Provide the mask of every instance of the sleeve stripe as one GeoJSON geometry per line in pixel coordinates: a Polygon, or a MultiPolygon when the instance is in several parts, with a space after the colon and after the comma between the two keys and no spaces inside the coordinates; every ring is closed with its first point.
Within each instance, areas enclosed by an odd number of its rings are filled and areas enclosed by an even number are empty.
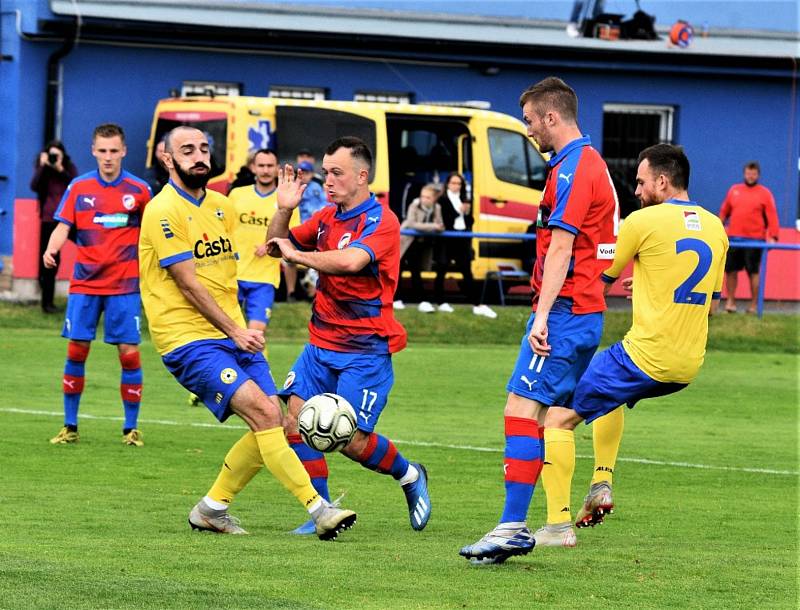
{"type": "Polygon", "coordinates": [[[292,243],[298,250],[307,251],[307,247],[306,249],[297,239],[294,235],[291,229],[288,233],[288,238],[292,243]]]}
{"type": "Polygon", "coordinates": [[[605,283],[609,284],[613,284],[617,279],[617,278],[609,276],[602,272],[601,276],[601,280],[605,283]]]}
{"type": "Polygon", "coordinates": [[[352,242],[349,247],[356,247],[361,249],[367,252],[370,256],[371,262],[375,262],[376,258],[373,250],[368,246],[362,243],[358,242],[352,242]]]}
{"type": "Polygon", "coordinates": [[[193,253],[190,251],[186,251],[184,252],[178,253],[165,258],[159,260],[159,264],[161,268],[166,268],[173,264],[187,260],[193,258],[193,253]]]}
{"type": "Polygon", "coordinates": [[[559,228],[567,231],[575,235],[579,234],[579,230],[571,225],[562,221],[550,219],[548,222],[548,228],[559,228]]]}
{"type": "Polygon", "coordinates": [[[712,300],[717,300],[721,299],[721,292],[712,292],[712,297],[711,295],[712,300]]]}

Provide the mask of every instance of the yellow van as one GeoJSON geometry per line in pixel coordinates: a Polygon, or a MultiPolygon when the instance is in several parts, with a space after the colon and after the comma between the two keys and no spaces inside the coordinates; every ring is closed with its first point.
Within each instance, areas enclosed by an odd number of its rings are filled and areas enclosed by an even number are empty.
{"type": "MultiPolygon", "coordinates": [[[[474,217],[473,231],[480,233],[522,233],[535,220],[545,178],[546,162],[527,137],[522,122],[510,116],[492,111],[458,106],[330,101],[309,101],[241,96],[237,97],[200,97],[164,99],[157,103],[148,144],[148,168],[153,166],[155,145],[166,132],[179,125],[193,125],[208,134],[212,148],[212,177],[209,187],[225,193],[250,151],[264,147],[275,148],[281,161],[293,163],[298,150],[309,149],[320,161],[328,143],[344,134],[361,137],[375,153],[375,160],[370,189],[402,219],[408,206],[425,183],[444,181],[449,173],[456,171],[465,176],[474,217]]],[[[477,280],[505,265],[520,266],[525,250],[522,242],[482,238],[473,240],[474,258],[472,268],[477,280]]]]}

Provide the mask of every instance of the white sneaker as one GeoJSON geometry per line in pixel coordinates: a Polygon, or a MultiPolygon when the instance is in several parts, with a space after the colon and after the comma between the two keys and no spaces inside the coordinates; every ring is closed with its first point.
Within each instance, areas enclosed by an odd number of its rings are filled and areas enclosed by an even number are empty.
{"type": "Polygon", "coordinates": [[[436,311],[435,307],[431,303],[426,301],[421,301],[418,306],[418,311],[425,313],[432,313],[436,311]]]}
{"type": "Polygon", "coordinates": [[[447,303],[443,303],[438,306],[438,311],[440,312],[449,313],[453,313],[454,311],[453,307],[449,304],[447,303]]]}
{"type": "Polygon", "coordinates": [[[492,319],[497,319],[497,314],[490,308],[486,305],[482,304],[473,307],[473,314],[483,316],[492,319]]]}
{"type": "Polygon", "coordinates": [[[405,305],[403,301],[401,300],[397,300],[393,302],[393,309],[397,310],[401,310],[405,309],[405,305]]]}

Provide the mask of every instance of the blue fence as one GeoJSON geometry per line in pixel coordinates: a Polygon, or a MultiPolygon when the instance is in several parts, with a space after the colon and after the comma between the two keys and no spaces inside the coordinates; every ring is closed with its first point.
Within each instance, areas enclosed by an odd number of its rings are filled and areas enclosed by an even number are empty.
{"type": "MultiPolygon", "coordinates": [[[[761,261],[760,272],[761,282],[760,280],[757,304],[757,314],[760,319],[763,315],[763,308],[766,278],[766,271],[768,255],[770,250],[787,250],[800,251],[800,244],[767,243],[762,241],[739,240],[731,242],[730,248],[756,248],[764,250],[761,261]]],[[[410,236],[458,238],[473,238],[526,241],[531,241],[537,239],[534,233],[485,233],[458,231],[424,232],[411,229],[402,229],[401,234],[410,236]]]]}

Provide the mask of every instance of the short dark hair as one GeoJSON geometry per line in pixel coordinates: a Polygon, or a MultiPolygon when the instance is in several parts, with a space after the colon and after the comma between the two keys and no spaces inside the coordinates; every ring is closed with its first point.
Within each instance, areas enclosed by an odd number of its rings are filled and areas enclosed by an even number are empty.
{"type": "Polygon", "coordinates": [[[125,135],[121,126],[113,123],[105,123],[95,127],[93,134],[92,141],[94,142],[97,137],[110,138],[117,136],[121,138],[123,145],[125,142],[125,135]]]}
{"type": "Polygon", "coordinates": [[[278,156],[275,150],[271,148],[260,148],[253,152],[252,159],[254,163],[258,154],[266,154],[273,155],[277,161],[278,156]]]}
{"type": "Polygon", "coordinates": [[[578,99],[574,90],[561,79],[550,76],[529,87],[521,94],[519,102],[521,108],[528,102],[534,103],[537,114],[542,115],[551,110],[557,111],[564,120],[577,121],[578,99]]]}
{"type": "Polygon", "coordinates": [[[353,159],[357,159],[366,165],[368,169],[372,169],[372,152],[366,142],[360,138],[353,136],[345,136],[342,138],[337,138],[327,146],[329,147],[325,149],[325,155],[331,155],[341,148],[345,148],[350,151],[350,155],[353,159]]]}
{"type": "Polygon", "coordinates": [[[656,144],[645,149],[639,154],[638,163],[647,160],[652,171],[657,174],[663,174],[668,177],[673,187],[680,189],[688,189],[690,174],[690,163],[681,146],[666,144],[656,144]]]}
{"type": "Polygon", "coordinates": [[[753,169],[759,172],[760,174],[760,165],[758,161],[749,161],[749,162],[745,164],[744,169],[753,169]]]}

